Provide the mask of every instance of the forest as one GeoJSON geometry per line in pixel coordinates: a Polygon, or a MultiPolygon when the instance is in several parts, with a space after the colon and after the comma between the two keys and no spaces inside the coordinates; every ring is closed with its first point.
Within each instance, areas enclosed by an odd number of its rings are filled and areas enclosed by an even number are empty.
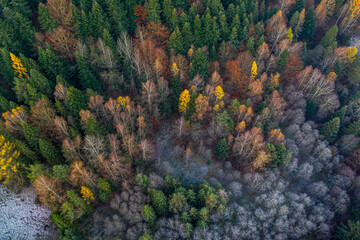
{"type": "Polygon", "coordinates": [[[0,190],[0,239],[123,240],[151,240],[176,239],[213,240],[360,239],[360,0],[11,0],[0,0],[0,187],[7,190],[0,190]],[[15,234],[10,228],[14,228],[13,216],[23,212],[15,202],[17,212],[3,204],[15,199],[9,195],[29,188],[34,190],[37,199],[26,198],[22,204],[33,204],[31,213],[41,207],[45,209],[49,223],[56,230],[50,234],[27,235],[25,230],[42,222],[36,216],[15,234]]]}

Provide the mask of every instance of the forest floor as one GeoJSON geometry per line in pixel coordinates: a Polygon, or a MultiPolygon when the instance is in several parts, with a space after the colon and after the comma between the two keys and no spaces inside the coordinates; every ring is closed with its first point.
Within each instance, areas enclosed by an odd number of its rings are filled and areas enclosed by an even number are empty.
{"type": "Polygon", "coordinates": [[[23,188],[18,194],[2,185],[0,185],[0,240],[10,240],[14,239],[19,240],[37,240],[58,239],[56,230],[54,224],[50,221],[49,216],[51,212],[47,207],[35,203],[36,194],[33,187],[29,187],[23,188]]]}

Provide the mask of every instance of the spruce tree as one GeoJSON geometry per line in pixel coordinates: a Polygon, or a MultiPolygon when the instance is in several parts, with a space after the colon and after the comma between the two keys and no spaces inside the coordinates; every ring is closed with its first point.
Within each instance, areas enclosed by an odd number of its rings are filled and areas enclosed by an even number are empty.
{"type": "Polygon", "coordinates": [[[30,77],[29,81],[32,86],[39,92],[45,95],[50,98],[52,97],[53,91],[53,83],[51,82],[39,72],[33,69],[30,69],[30,77]]]}
{"type": "Polygon", "coordinates": [[[343,132],[345,133],[343,134],[355,134],[356,136],[360,136],[360,120],[359,120],[355,122],[354,122],[349,125],[349,127],[345,128],[343,132]]]}
{"type": "Polygon", "coordinates": [[[223,13],[223,16],[222,14],[218,20],[219,22],[220,36],[220,41],[227,41],[230,33],[229,27],[228,25],[226,16],[223,13]]]}
{"type": "Polygon", "coordinates": [[[280,58],[278,62],[277,69],[278,72],[281,73],[283,72],[286,66],[289,53],[289,51],[290,50],[286,49],[281,53],[280,58]]]}
{"type": "Polygon", "coordinates": [[[42,29],[46,32],[48,32],[52,30],[57,27],[56,23],[55,23],[54,19],[51,18],[50,12],[46,6],[42,3],[40,1],[38,9],[38,20],[40,24],[42,29]]]}
{"type": "Polygon", "coordinates": [[[149,0],[147,3],[147,9],[148,15],[147,20],[149,21],[156,22],[160,21],[161,9],[160,4],[158,0],[149,0]]]}
{"type": "Polygon", "coordinates": [[[74,118],[78,118],[79,117],[79,113],[82,109],[86,109],[87,107],[87,102],[86,98],[83,93],[79,90],[73,87],[70,87],[67,93],[66,106],[69,111],[74,118]]]}
{"type": "Polygon", "coordinates": [[[186,53],[186,49],[184,44],[184,40],[182,34],[179,30],[179,28],[176,28],[174,32],[171,34],[169,39],[167,43],[168,50],[169,49],[174,49],[175,53],[178,54],[184,54],[186,53]]]}
{"type": "Polygon", "coordinates": [[[170,18],[170,23],[171,29],[175,29],[177,28],[179,23],[178,18],[177,12],[175,8],[174,8],[172,12],[171,19],[170,18]]]}
{"type": "Polygon", "coordinates": [[[337,32],[338,34],[338,29],[337,25],[334,25],[333,27],[328,30],[326,34],[325,34],[321,40],[320,44],[325,48],[327,48],[331,46],[337,46],[334,43],[336,42],[337,32]]]}
{"type": "Polygon", "coordinates": [[[100,81],[96,79],[96,77],[92,72],[90,68],[82,56],[81,57],[79,53],[76,53],[77,67],[78,67],[80,82],[82,86],[82,89],[86,89],[89,88],[100,93],[101,93],[102,90],[101,83],[100,81]]]}
{"type": "Polygon", "coordinates": [[[212,42],[213,42],[212,27],[212,19],[210,14],[208,13],[207,15],[202,18],[203,22],[203,26],[204,40],[204,44],[209,48],[212,42]]]}
{"type": "Polygon", "coordinates": [[[41,135],[41,131],[40,129],[29,124],[30,123],[23,122],[22,125],[24,136],[28,143],[34,150],[38,151],[39,149],[38,147],[39,139],[41,135]]]}
{"type": "Polygon", "coordinates": [[[160,190],[152,189],[151,196],[151,201],[155,211],[158,216],[165,216],[168,212],[168,205],[167,198],[164,193],[160,190]]]}
{"type": "Polygon", "coordinates": [[[103,33],[103,29],[105,29],[109,30],[110,28],[110,24],[106,14],[103,10],[101,6],[95,1],[94,1],[90,15],[91,30],[90,28],[91,34],[92,32],[91,36],[95,38],[101,37],[103,33]]]}
{"type": "Polygon", "coordinates": [[[338,117],[340,118],[340,125],[342,124],[345,118],[347,111],[347,106],[345,106],[343,107],[330,116],[329,120],[330,118],[330,120],[335,118],[338,117]]]}
{"type": "Polygon", "coordinates": [[[319,129],[320,134],[323,135],[328,142],[331,143],[336,139],[339,131],[340,123],[340,118],[338,117],[335,118],[323,124],[319,129]]]}
{"type": "Polygon", "coordinates": [[[54,84],[57,75],[61,75],[64,79],[68,81],[71,77],[71,68],[68,62],[64,59],[58,56],[56,52],[53,50],[51,46],[47,45],[46,49],[39,47],[38,50],[38,55],[39,55],[38,59],[40,67],[46,74],[46,75],[54,84]]]}
{"type": "Polygon", "coordinates": [[[123,2],[122,1],[112,0],[107,0],[105,1],[106,5],[106,9],[109,15],[110,21],[112,26],[114,26],[116,34],[118,35],[122,32],[128,30],[129,25],[127,17],[127,13],[123,2]]]}
{"type": "Polygon", "coordinates": [[[311,8],[306,11],[304,23],[303,28],[300,34],[300,39],[303,41],[310,41],[314,39],[315,29],[316,18],[315,13],[313,8],[311,8]]]}
{"type": "Polygon", "coordinates": [[[229,150],[230,150],[228,145],[227,140],[226,138],[222,138],[216,145],[215,148],[215,154],[218,159],[222,160],[226,159],[229,155],[229,150]]]}
{"type": "Polygon", "coordinates": [[[204,79],[204,81],[207,81],[209,65],[209,61],[207,56],[204,51],[200,48],[195,52],[191,62],[192,63],[190,67],[189,73],[190,79],[192,79],[199,73],[204,79]]]}
{"type": "Polygon", "coordinates": [[[194,43],[197,48],[202,47],[204,44],[203,35],[204,37],[202,24],[201,22],[200,17],[199,15],[196,15],[193,26],[194,26],[194,43]]]}
{"type": "Polygon", "coordinates": [[[39,138],[39,148],[40,152],[45,159],[51,164],[54,164],[59,162],[61,158],[60,155],[60,153],[56,147],[55,147],[49,142],[43,139],[39,138]]]}
{"type": "Polygon", "coordinates": [[[185,22],[185,25],[184,23],[181,33],[182,31],[182,33],[184,44],[185,49],[188,50],[188,49],[193,42],[193,34],[190,23],[189,22],[185,22]]]}
{"type": "Polygon", "coordinates": [[[169,86],[171,91],[170,95],[169,96],[169,101],[171,105],[172,110],[175,111],[178,107],[178,100],[180,96],[182,89],[178,75],[175,75],[170,82],[169,86]]]}
{"type": "Polygon", "coordinates": [[[163,10],[162,15],[163,13],[163,19],[164,19],[166,24],[169,26],[171,26],[171,20],[173,12],[174,7],[173,6],[172,0],[164,0],[163,3],[163,7],[162,5],[163,10]]]}

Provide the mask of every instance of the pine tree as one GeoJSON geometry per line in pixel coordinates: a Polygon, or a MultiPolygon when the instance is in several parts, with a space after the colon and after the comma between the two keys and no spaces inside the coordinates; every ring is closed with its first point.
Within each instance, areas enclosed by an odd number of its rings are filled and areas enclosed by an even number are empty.
{"type": "Polygon", "coordinates": [[[331,143],[336,139],[339,131],[340,123],[340,118],[338,117],[335,118],[323,124],[319,129],[320,134],[322,135],[331,143]]]}
{"type": "Polygon", "coordinates": [[[316,20],[315,13],[313,8],[311,8],[306,12],[305,16],[305,20],[304,23],[303,28],[300,34],[300,39],[303,41],[310,41],[314,39],[315,30],[315,26],[316,20]]]}
{"type": "Polygon", "coordinates": [[[203,80],[207,80],[208,74],[209,65],[209,61],[207,56],[204,51],[200,48],[198,49],[197,49],[193,56],[190,68],[189,73],[190,78],[193,79],[198,73],[205,79],[203,80]]]}
{"type": "Polygon", "coordinates": [[[177,28],[179,23],[177,22],[179,22],[178,19],[178,15],[176,9],[174,8],[172,12],[171,19],[170,18],[170,23],[171,29],[175,29],[177,28]]]}
{"type": "Polygon", "coordinates": [[[152,189],[151,196],[152,206],[154,206],[155,211],[158,216],[165,216],[168,212],[168,204],[167,199],[164,193],[160,190],[152,189]]]}
{"type": "Polygon", "coordinates": [[[96,79],[95,75],[92,72],[90,68],[85,61],[82,56],[81,57],[79,53],[76,53],[77,66],[79,71],[79,75],[80,81],[81,84],[83,89],[85,89],[89,88],[100,93],[102,89],[100,81],[96,79]]]}
{"type": "Polygon", "coordinates": [[[152,226],[154,226],[156,222],[156,215],[152,207],[148,205],[145,205],[143,209],[143,214],[145,218],[145,221],[151,225],[152,226]]]}
{"type": "Polygon", "coordinates": [[[104,29],[103,33],[102,38],[103,39],[105,44],[111,49],[113,53],[116,53],[116,47],[117,47],[116,43],[114,39],[108,31],[107,29],[104,29]]]}
{"type": "Polygon", "coordinates": [[[184,45],[185,49],[188,49],[189,47],[193,42],[193,34],[190,23],[189,22],[185,22],[185,24],[183,26],[181,33],[182,33],[184,45]]]}
{"type": "Polygon", "coordinates": [[[57,26],[55,22],[51,17],[50,11],[48,9],[44,4],[40,2],[39,4],[38,11],[39,17],[38,15],[38,20],[40,24],[42,29],[46,32],[48,32],[56,28],[57,26]]]}
{"type": "Polygon", "coordinates": [[[210,46],[213,41],[212,28],[212,19],[210,14],[209,13],[204,17],[203,18],[203,28],[204,44],[210,47],[210,46]]]}
{"type": "Polygon", "coordinates": [[[194,90],[191,94],[189,104],[188,102],[188,106],[185,117],[186,120],[190,120],[191,116],[196,112],[196,106],[195,101],[197,97],[197,92],[195,91],[194,90]]]}
{"type": "Polygon", "coordinates": [[[171,26],[171,20],[173,12],[174,7],[173,6],[172,0],[164,0],[163,3],[163,7],[162,5],[163,11],[163,17],[165,21],[165,23],[169,26],[171,26]]]}
{"type": "Polygon", "coordinates": [[[60,153],[57,148],[56,148],[49,142],[43,139],[39,138],[39,143],[38,141],[40,153],[42,154],[42,155],[49,163],[54,164],[60,162],[61,156],[60,158],[60,153]]]}
{"type": "Polygon", "coordinates": [[[53,91],[53,83],[51,82],[39,72],[33,69],[31,69],[30,72],[30,77],[29,81],[30,83],[38,92],[43,94],[50,98],[52,97],[53,91]]]}
{"type": "Polygon", "coordinates": [[[37,151],[39,150],[38,146],[39,142],[39,139],[41,135],[41,131],[39,128],[31,126],[29,123],[23,122],[22,125],[24,136],[30,146],[37,151]]]}
{"type": "Polygon", "coordinates": [[[237,46],[239,42],[238,38],[239,40],[238,32],[236,27],[234,27],[231,32],[230,37],[229,35],[229,40],[233,45],[237,46]]]}
{"type": "Polygon", "coordinates": [[[204,36],[202,24],[199,15],[196,15],[193,26],[194,26],[194,43],[196,47],[202,47],[204,45],[204,41],[203,36],[204,36]]]}
{"type": "Polygon", "coordinates": [[[228,25],[226,16],[224,14],[220,16],[219,21],[220,37],[220,41],[225,40],[223,41],[227,41],[230,33],[229,27],[228,25]]]}
{"type": "Polygon", "coordinates": [[[113,26],[118,37],[121,32],[128,30],[129,26],[127,15],[127,11],[126,10],[123,2],[122,1],[112,0],[107,0],[105,1],[106,5],[106,9],[109,15],[111,24],[113,26]]]}
{"type": "Polygon", "coordinates": [[[278,62],[277,69],[277,71],[282,74],[285,69],[287,63],[289,52],[289,51],[290,50],[286,49],[281,53],[280,58],[278,62]]]}
{"type": "Polygon", "coordinates": [[[325,34],[321,40],[320,44],[325,48],[327,48],[331,46],[335,46],[335,48],[337,44],[334,45],[335,41],[336,43],[337,32],[338,34],[338,29],[337,25],[334,25],[333,27],[328,30],[326,34],[325,34]]]}
{"type": "Polygon", "coordinates": [[[247,51],[248,50],[253,56],[255,52],[255,42],[254,37],[250,37],[247,42],[246,47],[247,51]]]}

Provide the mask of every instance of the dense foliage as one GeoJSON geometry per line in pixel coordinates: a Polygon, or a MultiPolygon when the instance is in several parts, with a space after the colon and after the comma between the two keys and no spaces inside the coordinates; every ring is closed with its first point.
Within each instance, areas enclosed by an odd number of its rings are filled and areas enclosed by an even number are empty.
{"type": "Polygon", "coordinates": [[[360,0],[222,0],[46,0],[0,0],[0,108],[2,115],[0,122],[0,183],[19,188],[30,183],[36,190],[38,201],[51,209],[51,219],[56,225],[61,239],[327,239],[359,239],[360,219],[356,208],[360,203],[360,54],[356,34],[360,29],[360,0]]]}

